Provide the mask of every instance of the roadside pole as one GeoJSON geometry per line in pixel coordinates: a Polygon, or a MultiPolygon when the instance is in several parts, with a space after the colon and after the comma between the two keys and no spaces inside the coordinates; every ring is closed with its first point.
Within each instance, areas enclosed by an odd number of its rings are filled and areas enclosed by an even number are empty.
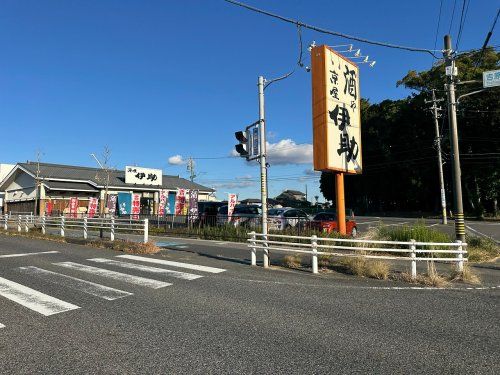
{"type": "Polygon", "coordinates": [[[344,173],[335,173],[336,193],[336,199],[338,226],[338,230],[340,234],[345,235],[346,233],[346,225],[345,206],[344,183],[344,173]]]}
{"type": "MultiPolygon", "coordinates": [[[[260,156],[261,193],[262,213],[262,230],[264,242],[264,247],[268,247],[267,241],[268,237],[267,206],[267,175],[266,152],[265,114],[264,99],[264,78],[260,75],[258,79],[259,113],[260,156]]],[[[265,268],[269,267],[269,261],[268,250],[264,248],[263,265],[265,268]]]]}
{"type": "Polygon", "coordinates": [[[432,93],[432,100],[433,106],[432,108],[435,126],[435,131],[436,135],[435,142],[437,148],[438,160],[439,179],[440,185],[440,196],[442,212],[442,224],[447,224],[446,201],[446,196],[444,183],[443,168],[442,157],[441,144],[441,140],[439,128],[438,117],[439,117],[438,112],[437,102],[444,100],[442,99],[437,100],[435,95],[435,91],[433,88],[432,93]]]}
{"type": "Polygon", "coordinates": [[[443,53],[446,63],[448,82],[444,85],[448,95],[448,113],[450,132],[450,138],[452,158],[452,175],[454,200],[455,220],[455,229],[456,239],[465,242],[465,226],[462,196],[461,175],[461,171],[459,155],[458,132],[457,128],[456,107],[455,90],[454,75],[456,74],[455,69],[454,59],[452,55],[451,36],[447,34],[444,38],[444,49],[443,53]]]}

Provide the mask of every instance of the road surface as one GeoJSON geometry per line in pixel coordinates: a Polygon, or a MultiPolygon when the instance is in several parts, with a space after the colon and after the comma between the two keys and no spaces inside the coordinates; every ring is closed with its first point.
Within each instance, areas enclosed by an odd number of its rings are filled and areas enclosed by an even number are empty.
{"type": "MultiPolygon", "coordinates": [[[[491,284],[487,288],[470,289],[460,286],[454,289],[410,289],[407,284],[362,279],[334,273],[316,276],[303,272],[251,267],[239,261],[222,260],[188,251],[195,246],[210,247],[204,243],[178,242],[159,254],[131,257],[121,253],[76,245],[0,235],[0,366],[3,374],[60,373],[162,373],[271,373],[291,374],[314,373],[455,373],[496,374],[500,372],[498,353],[500,338],[498,326],[498,306],[500,291],[491,284]]],[[[224,248],[227,244],[212,242],[211,251],[224,248]]]]}

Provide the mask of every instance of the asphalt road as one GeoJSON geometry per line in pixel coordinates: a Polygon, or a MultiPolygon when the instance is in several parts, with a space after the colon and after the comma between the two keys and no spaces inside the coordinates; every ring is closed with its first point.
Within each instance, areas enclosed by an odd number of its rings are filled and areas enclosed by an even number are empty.
{"type": "Polygon", "coordinates": [[[197,249],[224,253],[225,243],[178,241],[160,254],[133,259],[120,257],[121,253],[81,246],[0,235],[0,366],[2,374],[63,373],[204,373],[279,373],[283,374],[322,373],[439,373],[496,374],[500,372],[498,357],[500,337],[498,326],[498,306],[500,290],[495,288],[469,289],[459,286],[453,289],[411,289],[406,284],[362,279],[334,273],[315,276],[304,272],[256,269],[236,260],[223,260],[198,254],[197,249]],[[184,264],[163,264],[165,260],[184,264]],[[225,270],[216,274],[212,268],[225,270]],[[183,272],[182,276],[171,271],[183,272]]]}
{"type": "MultiPolygon", "coordinates": [[[[448,234],[453,238],[454,236],[454,221],[449,219],[447,225],[441,224],[441,219],[422,219],[414,218],[392,217],[382,217],[356,216],[356,221],[361,235],[371,228],[383,225],[393,226],[412,225],[419,221],[423,221],[428,226],[448,234]]],[[[466,232],[475,236],[489,237],[500,243],[500,222],[466,220],[466,232]]]]}

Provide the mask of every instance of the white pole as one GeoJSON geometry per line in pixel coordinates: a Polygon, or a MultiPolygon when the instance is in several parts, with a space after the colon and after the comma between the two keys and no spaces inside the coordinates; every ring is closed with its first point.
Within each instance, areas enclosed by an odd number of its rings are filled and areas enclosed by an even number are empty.
{"type": "Polygon", "coordinates": [[[458,272],[463,272],[464,265],[463,256],[463,252],[462,254],[463,248],[462,241],[458,240],[455,242],[459,244],[458,249],[461,252],[459,253],[458,254],[458,259],[457,268],[458,272]]]}
{"type": "Polygon", "coordinates": [[[145,220],[144,218],[144,243],[147,243],[148,241],[148,237],[149,225],[147,217],[145,220]]]}
{"type": "Polygon", "coordinates": [[[9,218],[8,214],[5,214],[4,219],[4,228],[7,232],[8,228],[8,218],[9,218]]]}
{"type": "Polygon", "coordinates": [[[317,237],[316,235],[312,235],[311,237],[312,251],[312,270],[313,274],[317,274],[318,272],[318,266],[317,247],[317,237]]]}
{"type": "Polygon", "coordinates": [[[111,218],[110,238],[111,239],[109,240],[114,241],[115,237],[115,220],[113,216],[111,218]]]}
{"type": "Polygon", "coordinates": [[[41,231],[42,229],[42,234],[44,234],[45,236],[46,232],[46,216],[44,216],[46,215],[42,216],[42,226],[41,231]]]}
{"type": "Polygon", "coordinates": [[[417,242],[413,239],[411,239],[411,243],[410,248],[412,252],[411,253],[411,276],[412,280],[415,280],[417,276],[416,261],[416,251],[415,253],[416,247],[415,242],[417,242]]]}
{"type": "Polygon", "coordinates": [[[85,240],[88,238],[88,220],[86,214],[83,219],[83,236],[85,240]]]}
{"type": "Polygon", "coordinates": [[[18,215],[18,232],[21,232],[21,215],[18,215]]]}
{"type": "Polygon", "coordinates": [[[28,232],[29,230],[28,226],[29,220],[30,217],[27,214],[25,217],[25,232],[28,232]]]}
{"type": "Polygon", "coordinates": [[[253,231],[250,233],[251,237],[251,246],[252,244],[251,252],[251,264],[252,266],[256,266],[256,244],[255,239],[256,241],[256,235],[255,231],[253,231]]]}
{"type": "MultiPolygon", "coordinates": [[[[262,220],[262,230],[264,242],[264,247],[268,247],[267,238],[268,233],[267,210],[267,176],[266,153],[266,130],[265,117],[264,94],[264,78],[259,75],[258,80],[259,106],[259,125],[260,147],[260,163],[261,185],[262,220]]],[[[263,260],[263,265],[265,268],[269,267],[269,253],[268,249],[264,249],[263,260]]]]}
{"type": "Polygon", "coordinates": [[[65,236],[65,227],[64,229],[65,220],[64,216],[61,216],[60,232],[60,236],[63,237],[65,236]]]}

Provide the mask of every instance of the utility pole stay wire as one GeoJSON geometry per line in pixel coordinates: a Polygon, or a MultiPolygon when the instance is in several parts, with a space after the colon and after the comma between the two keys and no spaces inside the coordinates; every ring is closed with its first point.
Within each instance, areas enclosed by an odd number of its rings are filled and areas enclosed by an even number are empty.
{"type": "Polygon", "coordinates": [[[225,2],[262,14],[272,17],[291,24],[321,33],[335,36],[364,43],[390,48],[404,50],[414,52],[419,52],[428,53],[434,57],[437,58],[433,50],[399,45],[371,40],[342,33],[322,28],[304,23],[298,20],[295,20],[273,13],[257,8],[235,0],[224,0],[225,2]]]}

